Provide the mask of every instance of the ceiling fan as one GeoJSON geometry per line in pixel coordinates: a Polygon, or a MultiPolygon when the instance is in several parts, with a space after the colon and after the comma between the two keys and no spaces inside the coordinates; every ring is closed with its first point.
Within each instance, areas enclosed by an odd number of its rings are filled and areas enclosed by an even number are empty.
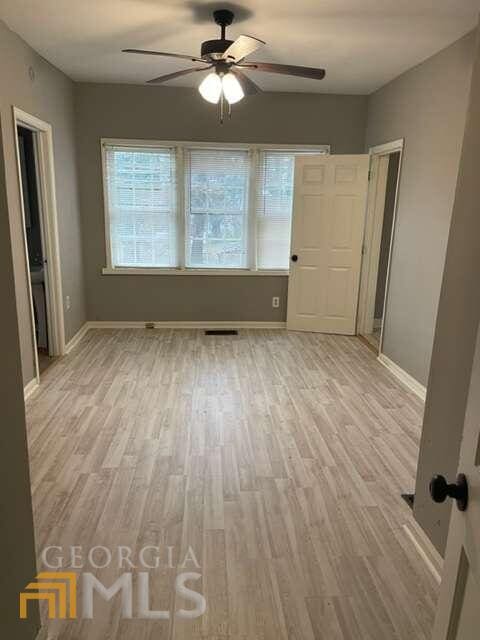
{"type": "Polygon", "coordinates": [[[221,105],[221,120],[223,120],[224,99],[228,102],[229,107],[240,100],[246,95],[252,95],[261,92],[260,87],[246,75],[244,71],[251,72],[259,71],[319,80],[325,78],[325,69],[244,60],[266,43],[262,40],[246,35],[241,35],[234,41],[226,39],[226,27],[232,24],[234,17],[234,12],[226,9],[213,11],[214,20],[221,28],[220,39],[208,40],[202,43],[200,57],[164,52],[133,49],[124,49],[123,52],[147,55],[154,55],[171,57],[189,60],[195,62],[202,63],[202,65],[160,76],[148,81],[149,84],[159,84],[192,73],[200,72],[210,69],[214,69],[201,83],[199,87],[200,93],[204,99],[212,103],[221,105]]]}

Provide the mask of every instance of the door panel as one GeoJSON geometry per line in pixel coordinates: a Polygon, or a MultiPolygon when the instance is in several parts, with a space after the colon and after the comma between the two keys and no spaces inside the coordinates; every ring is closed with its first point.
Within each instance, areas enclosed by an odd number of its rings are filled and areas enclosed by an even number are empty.
{"type": "Polygon", "coordinates": [[[326,293],[327,293],[326,310],[326,317],[331,319],[336,318],[346,318],[348,311],[346,304],[351,278],[351,270],[347,268],[330,267],[328,273],[326,293]]]}
{"type": "Polygon", "coordinates": [[[355,217],[355,200],[350,196],[338,196],[334,202],[334,215],[332,219],[331,239],[332,245],[332,249],[345,249],[350,250],[352,247],[352,240],[353,224],[355,217]]]}
{"type": "Polygon", "coordinates": [[[302,266],[302,276],[299,282],[298,301],[298,312],[304,316],[315,316],[315,311],[318,305],[318,295],[311,295],[311,290],[315,291],[315,284],[318,277],[317,271],[318,271],[316,266],[302,266]]]}
{"type": "Polygon", "coordinates": [[[479,606],[480,600],[480,590],[473,573],[468,565],[462,599],[458,599],[459,607],[458,623],[456,620],[456,629],[452,629],[453,633],[452,637],[464,640],[478,640],[480,627],[480,610],[479,606]]]}
{"type": "Polygon", "coordinates": [[[477,340],[464,425],[458,473],[466,474],[469,493],[468,509],[460,512],[454,505],[450,525],[441,590],[432,640],[471,640],[479,638],[480,620],[480,462],[479,458],[480,444],[480,330],[477,334],[477,340]]]}
{"type": "Polygon", "coordinates": [[[292,254],[298,255],[298,261],[291,263],[289,286],[287,325],[289,329],[347,334],[355,333],[359,281],[368,181],[369,156],[365,155],[301,157],[296,159],[294,205],[292,229],[292,254]]]}
{"type": "Polygon", "coordinates": [[[310,195],[304,195],[302,201],[301,213],[302,219],[302,223],[300,227],[299,234],[300,243],[304,248],[311,249],[321,249],[321,244],[320,239],[323,235],[324,228],[326,220],[327,200],[323,195],[318,196],[310,195]]]}

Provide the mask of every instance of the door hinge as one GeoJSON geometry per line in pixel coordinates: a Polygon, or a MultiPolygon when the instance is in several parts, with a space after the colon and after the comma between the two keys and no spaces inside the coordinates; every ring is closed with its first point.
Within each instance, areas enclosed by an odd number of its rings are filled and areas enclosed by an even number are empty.
{"type": "Polygon", "coordinates": [[[372,176],[372,172],[370,169],[368,172],[368,181],[370,181],[372,176]]]}

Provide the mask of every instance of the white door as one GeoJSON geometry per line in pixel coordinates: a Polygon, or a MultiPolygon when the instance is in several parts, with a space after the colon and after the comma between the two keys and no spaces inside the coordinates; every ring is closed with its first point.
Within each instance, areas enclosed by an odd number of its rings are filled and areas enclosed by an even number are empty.
{"type": "Polygon", "coordinates": [[[355,334],[362,249],[368,183],[369,155],[338,155],[334,156],[300,156],[296,158],[295,173],[290,273],[288,295],[287,329],[298,330],[345,334],[355,334]]]}
{"type": "Polygon", "coordinates": [[[478,640],[480,636],[480,330],[477,334],[477,341],[464,426],[458,473],[466,475],[469,497],[466,511],[459,511],[454,505],[449,531],[442,582],[432,640],[478,640]]]}

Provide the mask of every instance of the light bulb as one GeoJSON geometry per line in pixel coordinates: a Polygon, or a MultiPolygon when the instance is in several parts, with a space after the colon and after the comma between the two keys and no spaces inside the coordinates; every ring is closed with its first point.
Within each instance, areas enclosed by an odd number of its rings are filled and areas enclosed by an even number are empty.
{"type": "Polygon", "coordinates": [[[238,80],[235,75],[229,72],[222,77],[222,82],[223,92],[225,97],[229,104],[233,104],[241,100],[244,96],[244,92],[238,80]]]}
{"type": "Polygon", "coordinates": [[[218,103],[221,95],[222,89],[222,82],[219,76],[214,72],[213,72],[206,76],[199,86],[199,91],[203,98],[207,101],[214,104],[218,103]]]}

